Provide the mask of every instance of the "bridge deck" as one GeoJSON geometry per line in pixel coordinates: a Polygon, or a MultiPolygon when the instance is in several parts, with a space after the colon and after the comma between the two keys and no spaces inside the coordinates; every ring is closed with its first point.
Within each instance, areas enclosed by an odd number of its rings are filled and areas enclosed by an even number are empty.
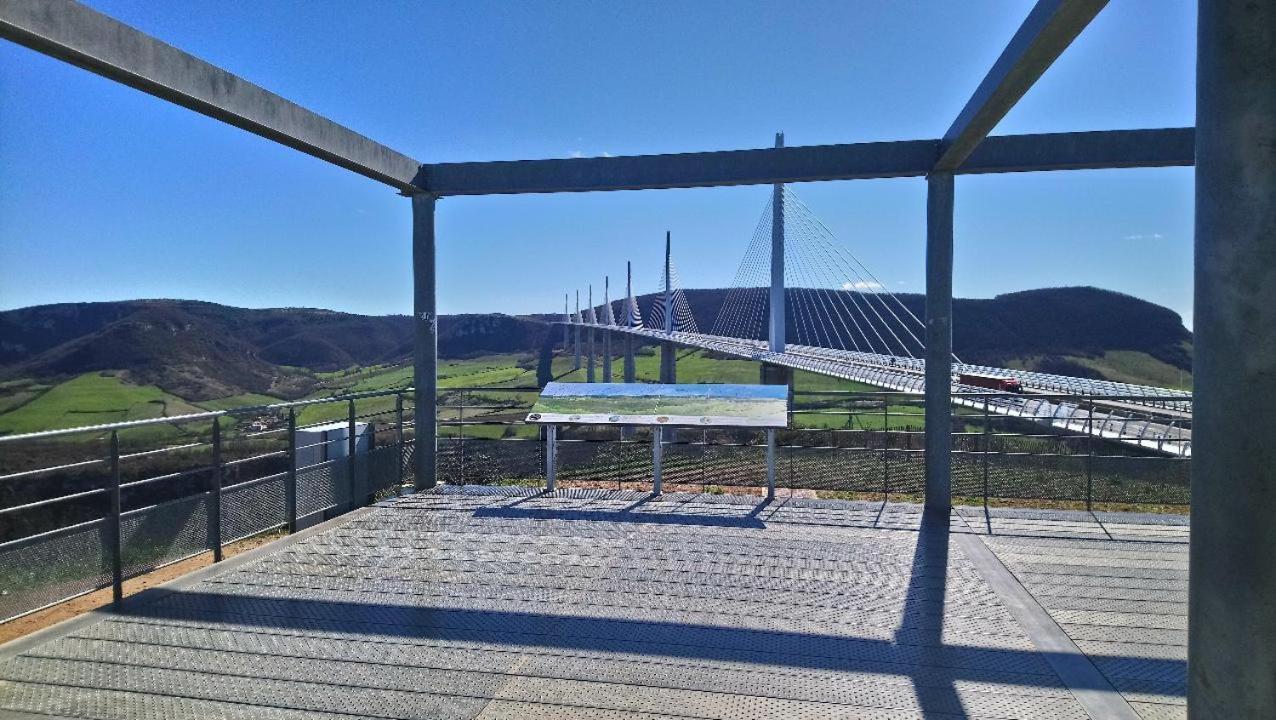
{"type": "Polygon", "coordinates": [[[791,499],[758,506],[754,498],[573,491],[547,497],[520,490],[450,490],[396,499],[249,553],[141,597],[122,613],[83,617],[0,649],[0,708],[48,717],[279,718],[358,716],[389,718],[727,718],[731,717],[1006,718],[1183,717],[1186,528],[1182,519],[1056,512],[959,510],[946,527],[935,526],[912,505],[791,499]]]}

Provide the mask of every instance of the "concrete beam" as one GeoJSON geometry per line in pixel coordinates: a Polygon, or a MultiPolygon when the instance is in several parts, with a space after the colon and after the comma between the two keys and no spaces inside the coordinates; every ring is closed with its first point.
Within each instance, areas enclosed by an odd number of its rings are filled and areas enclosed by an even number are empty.
{"type": "Polygon", "coordinates": [[[988,137],[981,143],[955,174],[975,174],[1096,169],[1115,169],[1182,166],[1193,166],[1195,154],[1195,130],[1188,128],[1101,131],[988,137]]]}
{"type": "Polygon", "coordinates": [[[1197,82],[1197,159],[1195,195],[1194,409],[1188,643],[1188,711],[1191,718],[1276,718],[1276,501],[1276,328],[1276,119],[1276,0],[1200,0],[1198,7],[1197,82]]]}
{"type": "Polygon", "coordinates": [[[308,154],[409,193],[420,191],[415,184],[421,163],[228,72],[72,0],[6,0],[0,4],[0,37],[27,47],[308,154]]]}
{"type": "Polygon", "coordinates": [[[941,153],[933,169],[944,171],[956,170],[1045,71],[1073,41],[1106,4],[1108,0],[1039,0],[944,136],[941,141],[941,153]]]}
{"type": "MultiPolygon", "coordinates": [[[[472,195],[579,192],[774,184],[781,183],[923,176],[931,170],[939,154],[940,140],[907,141],[794,147],[666,155],[434,164],[423,166],[422,183],[440,195],[472,195]]],[[[987,173],[1193,165],[1192,128],[1176,128],[988,137],[958,173],[987,173]]]]}

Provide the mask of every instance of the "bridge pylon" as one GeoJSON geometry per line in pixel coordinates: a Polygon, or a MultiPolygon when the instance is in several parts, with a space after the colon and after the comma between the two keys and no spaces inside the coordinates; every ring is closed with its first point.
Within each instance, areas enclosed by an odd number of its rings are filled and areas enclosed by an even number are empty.
{"type": "Polygon", "coordinates": [[[603,332],[603,339],[602,374],[604,383],[611,383],[613,378],[612,373],[612,333],[610,328],[612,324],[612,315],[609,294],[609,276],[604,277],[604,308],[603,321],[605,325],[603,332]]]}
{"type": "MultiPolygon", "coordinates": [[[[672,282],[671,243],[671,231],[666,231],[666,239],[664,273],[664,291],[663,300],[664,314],[663,321],[665,334],[672,336],[674,327],[674,306],[672,282]]],[[[673,342],[666,340],[661,343],[660,378],[660,383],[671,384],[676,383],[676,348],[673,342]]]]}
{"type": "Polygon", "coordinates": [[[588,299],[589,305],[587,309],[588,339],[587,378],[587,382],[592,383],[596,382],[596,373],[595,369],[596,359],[596,338],[595,334],[596,316],[592,300],[592,283],[588,288],[588,299]]]}

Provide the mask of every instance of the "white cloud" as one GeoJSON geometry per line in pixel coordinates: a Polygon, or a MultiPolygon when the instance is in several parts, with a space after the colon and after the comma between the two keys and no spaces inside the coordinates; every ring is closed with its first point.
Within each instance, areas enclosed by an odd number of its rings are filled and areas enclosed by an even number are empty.
{"type": "Polygon", "coordinates": [[[584,156],[582,150],[573,150],[570,154],[570,158],[581,158],[584,156]]]}
{"type": "Polygon", "coordinates": [[[1164,235],[1160,233],[1141,233],[1137,234],[1124,235],[1123,239],[1128,240],[1157,240],[1164,239],[1164,235]]]}
{"type": "Polygon", "coordinates": [[[861,291],[882,289],[883,285],[877,282],[861,281],[854,282],[846,282],[841,285],[843,290],[856,290],[861,291]]]}
{"type": "Polygon", "coordinates": [[[602,157],[606,157],[610,158],[615,156],[609,152],[605,151],[602,153],[602,157]]]}

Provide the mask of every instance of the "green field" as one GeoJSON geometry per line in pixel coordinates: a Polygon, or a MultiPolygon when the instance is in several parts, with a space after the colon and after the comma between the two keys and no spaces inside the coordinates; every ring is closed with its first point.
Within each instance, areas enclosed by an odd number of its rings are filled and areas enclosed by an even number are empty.
{"type": "MultiPolygon", "coordinates": [[[[23,379],[0,383],[0,433],[17,433],[183,414],[281,402],[278,398],[251,393],[191,403],[153,386],[135,386],[113,373],[90,373],[50,386],[23,379]]],[[[877,402],[849,403],[847,398],[800,395],[805,392],[834,391],[875,392],[877,387],[797,370],[794,425],[807,428],[918,429],[924,426],[920,404],[894,397],[885,413],[877,402]]],[[[535,387],[537,377],[535,356],[526,354],[503,354],[464,359],[442,359],[439,364],[439,389],[465,388],[535,387]]],[[[352,393],[402,389],[412,386],[411,365],[354,368],[317,374],[324,386],[306,399],[318,399],[352,393]]],[[[683,383],[758,383],[759,365],[750,360],[710,357],[704,351],[681,350],[677,363],[677,380],[683,383]]],[[[1167,387],[1177,386],[1184,373],[1143,354],[1113,351],[1096,358],[1069,358],[1097,369],[1113,379],[1146,382],[1152,379],[1167,387]]],[[[508,420],[521,417],[534,399],[534,394],[465,393],[467,405],[500,405],[493,409],[466,408],[465,420],[508,420]]],[[[349,410],[345,403],[307,405],[298,411],[299,425],[345,420],[349,410]]],[[[638,382],[656,382],[659,374],[659,350],[646,346],[636,353],[636,374],[638,382]]],[[[378,414],[376,420],[391,421],[396,400],[392,396],[357,400],[357,415],[378,414]]],[[[587,369],[571,370],[573,357],[559,353],[552,360],[553,379],[562,382],[585,382],[587,369]]],[[[466,435],[498,437],[504,434],[524,432],[497,426],[468,426],[466,435]]],[[[158,438],[180,437],[184,430],[168,425],[137,431],[158,438]]],[[[623,379],[623,359],[613,359],[613,382],[623,379]]],[[[456,410],[445,409],[439,414],[442,420],[455,420],[456,410]]],[[[602,380],[601,359],[596,366],[596,379],[602,380]]]]}
{"type": "MultiPolygon", "coordinates": [[[[85,374],[51,386],[20,379],[0,384],[0,433],[11,434],[228,409],[281,402],[278,398],[254,392],[192,403],[156,387],[130,384],[115,372],[85,374]]],[[[439,362],[439,387],[443,390],[468,387],[534,387],[536,383],[535,357],[524,354],[504,354],[465,359],[444,359],[439,362]]],[[[412,383],[411,365],[354,368],[315,374],[325,385],[306,399],[316,399],[352,393],[408,388],[412,383]]],[[[681,351],[677,364],[678,380],[685,383],[756,383],[759,376],[758,364],[745,360],[712,358],[699,351],[681,351]]],[[[794,376],[797,391],[838,390],[873,391],[870,386],[800,371],[794,376]]],[[[344,420],[349,412],[345,403],[307,405],[298,412],[299,425],[344,420]]],[[[659,354],[652,348],[644,348],[636,355],[636,374],[639,382],[656,382],[659,374],[659,354]]],[[[553,359],[553,372],[557,381],[585,382],[586,370],[571,371],[572,358],[560,355],[553,359]]],[[[389,420],[396,401],[391,397],[357,400],[357,414],[381,413],[389,420]]],[[[182,436],[182,429],[164,425],[129,432],[159,439],[182,436]]],[[[845,416],[806,416],[800,419],[803,425],[819,427],[846,425],[845,416]]],[[[530,406],[532,393],[497,397],[501,401],[520,400],[530,406]]],[[[613,363],[613,379],[620,382],[624,365],[618,356],[613,363]]],[[[501,427],[475,428],[474,434],[501,434],[501,427]]],[[[481,419],[485,411],[467,411],[466,419],[481,419]]],[[[509,410],[485,413],[509,417],[509,410]]],[[[892,427],[902,424],[902,418],[892,418],[892,427]]],[[[596,378],[602,379],[600,360],[596,378]]],[[[482,399],[468,401],[483,405],[482,399]]]]}
{"type": "MultiPolygon", "coordinates": [[[[0,433],[11,434],[196,413],[203,409],[153,386],[140,386],[129,384],[117,376],[106,373],[87,373],[46,389],[9,412],[0,413],[0,433]]],[[[164,438],[182,434],[170,426],[158,426],[147,430],[149,436],[164,438]]]]}

